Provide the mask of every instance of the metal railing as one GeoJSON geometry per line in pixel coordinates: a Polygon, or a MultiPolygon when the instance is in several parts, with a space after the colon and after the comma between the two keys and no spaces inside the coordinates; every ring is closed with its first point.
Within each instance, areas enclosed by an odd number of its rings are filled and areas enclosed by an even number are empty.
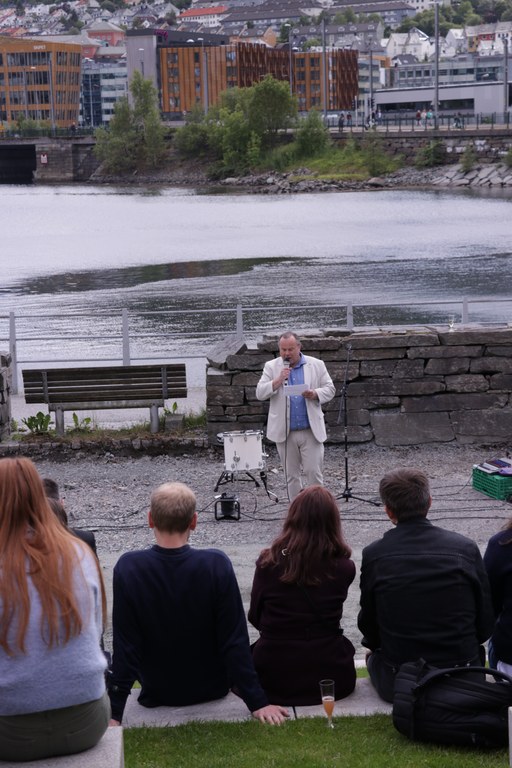
{"type": "Polygon", "coordinates": [[[16,314],[0,315],[0,323],[5,323],[5,332],[0,331],[0,344],[7,344],[12,360],[12,393],[19,394],[19,366],[97,363],[115,362],[124,365],[142,361],[204,359],[209,348],[218,340],[229,338],[254,342],[264,334],[292,327],[297,329],[318,328],[354,331],[368,327],[388,328],[404,325],[408,328],[447,324],[450,316],[462,324],[477,322],[484,325],[512,324],[512,296],[505,298],[461,298],[419,302],[415,300],[385,304],[360,303],[272,306],[236,306],[229,308],[182,310],[129,311],[126,307],[116,314],[101,312],[80,313],[16,314]],[[476,305],[499,305],[499,312],[489,321],[489,312],[477,312],[476,305]],[[163,338],[172,351],[161,354],[163,338]],[[91,334],[89,322],[93,318],[97,331],[91,334]],[[152,324],[162,317],[166,318],[165,326],[152,324]],[[62,349],[69,353],[62,357],[62,349]]]}

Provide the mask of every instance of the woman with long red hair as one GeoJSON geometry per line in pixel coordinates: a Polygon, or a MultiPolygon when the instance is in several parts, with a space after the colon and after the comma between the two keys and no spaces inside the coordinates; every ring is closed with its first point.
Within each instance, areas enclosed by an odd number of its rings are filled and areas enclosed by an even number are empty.
{"type": "Polygon", "coordinates": [[[66,530],[49,507],[41,479],[33,463],[26,458],[0,459],[0,760],[18,762],[81,752],[95,745],[101,738],[108,726],[110,711],[104,676],[106,661],[99,645],[106,611],[105,590],[98,561],[88,547],[66,530]]]}
{"type": "Polygon", "coordinates": [[[271,703],[301,706],[319,703],[319,680],[327,678],[335,680],[335,698],[340,699],[350,694],[355,686],[354,647],[340,627],[344,601],[355,575],[355,563],[350,559],[351,551],[342,534],[339,510],[334,496],[322,486],[314,485],[302,490],[291,503],[282,531],[268,549],[264,549],[257,561],[250,601],[249,620],[261,635],[253,646],[253,660],[261,683],[271,703]]]}

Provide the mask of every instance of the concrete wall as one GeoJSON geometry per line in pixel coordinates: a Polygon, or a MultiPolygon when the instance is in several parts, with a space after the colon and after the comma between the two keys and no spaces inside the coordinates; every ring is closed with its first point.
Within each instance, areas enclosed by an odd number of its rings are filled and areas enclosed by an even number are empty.
{"type": "Polygon", "coordinates": [[[11,412],[10,394],[11,382],[11,359],[10,354],[0,353],[0,441],[7,438],[10,434],[11,412]]]}
{"type": "MultiPolygon", "coordinates": [[[[379,445],[416,445],[435,442],[490,443],[509,441],[512,433],[512,327],[461,327],[451,332],[445,327],[433,328],[348,331],[326,331],[302,336],[302,350],[324,360],[335,384],[336,396],[325,407],[328,442],[341,443],[344,439],[344,414],[341,394],[346,373],[347,379],[346,396],[349,443],[374,442],[379,445]]],[[[257,430],[265,427],[268,404],[256,400],[255,389],[265,362],[277,355],[277,337],[266,337],[252,350],[236,339],[210,352],[207,371],[207,414],[209,440],[214,443],[219,433],[235,430],[257,430]]]]}

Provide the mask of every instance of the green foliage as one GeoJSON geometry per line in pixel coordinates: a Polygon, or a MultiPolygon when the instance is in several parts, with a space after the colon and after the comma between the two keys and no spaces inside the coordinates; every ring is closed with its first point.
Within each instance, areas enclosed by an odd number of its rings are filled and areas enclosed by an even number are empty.
{"type": "Polygon", "coordinates": [[[200,413],[192,413],[185,415],[183,421],[183,425],[184,429],[198,429],[207,426],[207,418],[205,409],[201,409],[200,413]]]}
{"type": "Polygon", "coordinates": [[[81,419],[78,416],[74,411],[72,417],[74,427],[67,431],[74,433],[84,433],[92,431],[92,419],[89,417],[85,417],[81,419]]]}
{"type": "Polygon", "coordinates": [[[248,104],[248,118],[251,130],[260,136],[263,144],[270,146],[275,145],[276,138],[279,131],[291,127],[297,115],[297,106],[296,99],[290,92],[289,83],[274,79],[271,75],[267,76],[251,88],[251,97],[248,104]]]}
{"type": "Polygon", "coordinates": [[[239,768],[320,768],[342,766],[353,768],[387,768],[392,760],[394,768],[500,768],[508,763],[507,749],[486,751],[432,745],[409,741],[393,728],[391,717],[383,714],[363,717],[341,716],[337,704],[334,711],[334,730],[328,730],[319,704],[317,718],[301,717],[296,720],[292,719],[279,727],[264,726],[253,720],[235,723],[215,722],[196,722],[175,726],[169,739],[169,728],[130,728],[124,730],[125,756],[126,768],[167,768],[174,765],[180,768],[224,768],[235,765],[239,768]],[[233,756],[233,745],[236,745],[236,761],[233,756]]]}
{"type": "Polygon", "coordinates": [[[126,97],[117,102],[109,128],[100,128],[95,132],[96,142],[95,152],[103,164],[107,173],[126,173],[137,169],[154,168],[160,164],[165,154],[165,129],[160,120],[157,93],[151,81],[144,79],[139,71],[135,71],[130,86],[133,99],[133,108],[126,97]]]}
{"type": "Polygon", "coordinates": [[[461,164],[462,170],[466,173],[470,171],[474,166],[477,160],[477,154],[473,143],[468,143],[465,148],[461,160],[461,164]]]}
{"type": "Polygon", "coordinates": [[[416,156],[415,163],[417,167],[432,167],[437,165],[441,165],[444,163],[446,152],[446,148],[444,144],[441,140],[436,139],[429,142],[429,145],[419,150],[416,156]]]}
{"type": "Polygon", "coordinates": [[[508,151],[504,157],[504,162],[507,167],[511,168],[512,166],[512,148],[508,150],[508,151]]]}
{"type": "Polygon", "coordinates": [[[384,152],[382,144],[382,138],[374,131],[370,131],[365,136],[360,147],[365,157],[365,163],[369,173],[372,177],[384,174],[393,169],[393,160],[384,152]]]}
{"type": "Polygon", "coordinates": [[[301,121],[295,135],[296,153],[298,158],[312,157],[323,153],[331,142],[329,131],[324,124],[321,116],[319,112],[315,110],[311,110],[308,114],[305,120],[301,121]]]}
{"type": "Polygon", "coordinates": [[[207,116],[195,112],[188,118],[185,126],[177,131],[176,146],[183,155],[190,157],[199,155],[208,156],[214,161],[210,173],[211,177],[216,178],[244,174],[259,164],[263,152],[275,145],[279,132],[289,127],[296,114],[296,101],[289,93],[289,84],[277,81],[269,75],[251,88],[238,88],[230,89],[222,94],[218,105],[211,108],[207,116]]]}
{"type": "Polygon", "coordinates": [[[52,422],[50,414],[44,414],[41,410],[34,416],[30,416],[22,419],[22,423],[27,427],[32,434],[48,434],[52,422]]]}

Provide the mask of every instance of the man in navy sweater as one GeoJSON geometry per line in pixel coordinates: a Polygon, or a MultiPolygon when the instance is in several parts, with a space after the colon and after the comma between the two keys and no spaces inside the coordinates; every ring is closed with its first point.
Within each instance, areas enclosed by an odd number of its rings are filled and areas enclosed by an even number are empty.
{"type": "Polygon", "coordinates": [[[121,723],[126,701],[136,679],[142,684],[138,702],[145,707],[168,706],[183,706],[223,698],[234,685],[255,718],[267,723],[281,724],[289,714],[285,708],[269,704],[256,676],[250,651],[246,620],[238,586],[231,562],[223,552],[214,549],[196,550],[190,547],[188,540],[197,523],[196,500],[194,493],[182,483],[167,483],[158,488],[152,493],[148,524],[154,531],[156,543],[151,549],[123,554],[115,566],[113,584],[113,663],[109,686],[113,726],[121,723]]]}

